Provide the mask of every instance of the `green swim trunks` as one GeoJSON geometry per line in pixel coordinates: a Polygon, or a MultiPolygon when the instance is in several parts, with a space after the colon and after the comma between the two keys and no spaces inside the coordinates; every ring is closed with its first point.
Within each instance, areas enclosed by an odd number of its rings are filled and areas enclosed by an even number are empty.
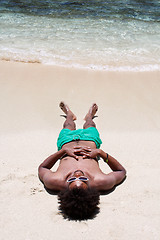
{"type": "Polygon", "coordinates": [[[62,129],[60,133],[58,138],[57,143],[58,150],[60,150],[64,144],[65,144],[72,141],[76,140],[80,140],[91,141],[95,142],[97,148],[100,148],[100,146],[102,143],[101,139],[100,139],[98,130],[97,129],[93,127],[88,127],[90,128],[84,129],[71,130],[69,129],[62,129]]]}

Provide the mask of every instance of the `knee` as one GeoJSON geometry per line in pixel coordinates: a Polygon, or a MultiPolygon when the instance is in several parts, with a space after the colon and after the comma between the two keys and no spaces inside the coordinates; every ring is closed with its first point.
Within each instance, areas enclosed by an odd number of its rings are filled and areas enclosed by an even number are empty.
{"type": "Polygon", "coordinates": [[[66,128],[71,130],[75,130],[76,128],[76,127],[75,123],[70,124],[72,123],[64,123],[63,128],[66,128]]]}
{"type": "Polygon", "coordinates": [[[95,127],[96,129],[96,124],[93,122],[89,122],[91,123],[86,123],[84,124],[84,128],[95,127]]]}

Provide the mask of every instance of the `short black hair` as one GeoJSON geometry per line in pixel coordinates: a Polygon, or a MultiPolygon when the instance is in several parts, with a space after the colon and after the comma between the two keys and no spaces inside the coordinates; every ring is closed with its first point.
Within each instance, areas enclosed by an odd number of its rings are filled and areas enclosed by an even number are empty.
{"type": "Polygon", "coordinates": [[[68,218],[70,220],[85,220],[94,218],[97,213],[99,212],[99,208],[98,206],[99,202],[100,194],[95,188],[90,188],[86,189],[80,188],[75,188],[71,189],[67,189],[59,192],[58,196],[59,208],[59,209],[62,214],[64,218],[68,218]]]}

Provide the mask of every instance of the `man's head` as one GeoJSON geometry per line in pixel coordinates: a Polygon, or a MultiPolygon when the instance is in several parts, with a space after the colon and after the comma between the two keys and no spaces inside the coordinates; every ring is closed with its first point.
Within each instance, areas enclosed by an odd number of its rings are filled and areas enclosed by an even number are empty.
{"type": "Polygon", "coordinates": [[[90,188],[89,183],[89,178],[85,176],[84,172],[80,170],[77,170],[67,179],[68,187],[66,190],[61,191],[58,195],[59,204],[59,209],[65,218],[67,218],[77,220],[83,220],[87,219],[92,218],[98,213],[99,207],[98,209],[99,199],[99,193],[96,189],[92,188],[90,188]]]}
{"type": "Polygon", "coordinates": [[[65,218],[68,218],[72,220],[84,220],[92,218],[99,212],[98,203],[99,205],[99,193],[96,189],[92,188],[88,188],[86,189],[74,187],[74,188],[61,191],[58,195],[59,204],[59,209],[65,218]]]}

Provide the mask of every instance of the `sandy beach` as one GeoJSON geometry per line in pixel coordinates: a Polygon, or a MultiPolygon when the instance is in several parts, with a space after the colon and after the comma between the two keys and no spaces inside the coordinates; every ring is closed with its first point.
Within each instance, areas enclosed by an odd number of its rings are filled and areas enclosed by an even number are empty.
{"type": "MultiPolygon", "coordinates": [[[[160,235],[159,225],[160,221],[160,190],[159,185],[160,153],[159,149],[160,137],[160,72],[111,72],[66,68],[33,64],[0,61],[0,104],[1,114],[0,123],[1,161],[0,188],[1,196],[0,200],[1,204],[1,240],[48,240],[53,239],[64,240],[68,239],[73,240],[78,236],[79,240],[85,239],[90,240],[108,239],[115,240],[158,240],[160,235]],[[95,121],[103,142],[102,149],[119,160],[127,170],[127,180],[111,194],[100,196],[100,212],[95,219],[81,222],[64,220],[58,209],[57,196],[48,194],[38,178],[37,169],[40,163],[47,157],[57,150],[56,141],[64,119],[60,117],[59,102],[62,100],[66,102],[77,116],[77,128],[81,127],[83,123],[83,118],[93,102],[96,102],[99,107],[98,116],[95,121]]],[[[109,172],[108,167],[101,161],[100,165],[104,172],[109,172]]],[[[57,168],[57,163],[53,170],[57,168]]]]}

